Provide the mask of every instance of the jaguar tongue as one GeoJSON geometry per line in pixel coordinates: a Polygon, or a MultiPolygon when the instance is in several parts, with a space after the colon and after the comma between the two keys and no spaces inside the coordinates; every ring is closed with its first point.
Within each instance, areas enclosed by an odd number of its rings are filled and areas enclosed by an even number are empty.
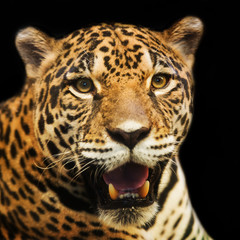
{"type": "Polygon", "coordinates": [[[109,194],[112,200],[115,200],[120,197],[120,198],[124,196],[139,196],[143,198],[147,196],[149,189],[149,181],[146,181],[148,177],[148,172],[149,174],[148,168],[145,166],[130,162],[110,172],[103,174],[103,178],[106,184],[108,184],[109,192],[109,194]]]}

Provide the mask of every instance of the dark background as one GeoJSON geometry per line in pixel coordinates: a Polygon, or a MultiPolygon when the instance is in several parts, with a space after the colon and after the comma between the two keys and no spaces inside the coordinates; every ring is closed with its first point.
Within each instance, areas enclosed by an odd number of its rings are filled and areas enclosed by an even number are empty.
{"type": "Polygon", "coordinates": [[[0,43],[1,55],[0,101],[4,100],[17,93],[23,84],[25,75],[24,66],[15,48],[14,40],[17,31],[29,25],[37,27],[54,37],[61,37],[79,28],[103,22],[118,22],[135,24],[145,26],[159,31],[170,26],[177,20],[188,15],[198,16],[204,22],[205,32],[196,56],[194,71],[196,84],[195,97],[195,108],[193,122],[188,136],[180,152],[181,161],[185,172],[193,206],[206,229],[215,239],[236,239],[239,222],[238,212],[239,198],[238,161],[240,160],[236,153],[239,148],[233,144],[239,142],[237,122],[239,109],[236,105],[239,96],[234,92],[239,88],[239,68],[236,63],[238,63],[238,42],[239,34],[237,18],[238,14],[233,11],[240,6],[233,6],[231,1],[152,1],[113,1],[109,2],[81,1],[47,1],[18,2],[10,1],[1,5],[0,23],[1,31],[0,43]]]}

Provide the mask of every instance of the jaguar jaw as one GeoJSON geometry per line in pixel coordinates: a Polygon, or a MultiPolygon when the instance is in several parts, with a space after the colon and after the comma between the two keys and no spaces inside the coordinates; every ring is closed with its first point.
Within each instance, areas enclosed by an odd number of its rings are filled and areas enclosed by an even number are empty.
{"type": "Polygon", "coordinates": [[[112,209],[116,209],[138,207],[145,207],[149,206],[153,204],[157,197],[157,193],[160,176],[160,166],[158,165],[154,168],[149,168],[145,166],[131,162],[130,162],[123,165],[112,171],[103,173],[98,179],[98,183],[94,186],[98,201],[97,202],[98,207],[105,210],[112,209]]]}
{"type": "Polygon", "coordinates": [[[109,195],[112,200],[131,198],[133,199],[138,198],[145,198],[149,191],[150,182],[147,180],[149,173],[148,167],[133,163],[128,163],[124,165],[110,172],[105,173],[103,174],[103,178],[106,184],[108,185],[109,195]]]}

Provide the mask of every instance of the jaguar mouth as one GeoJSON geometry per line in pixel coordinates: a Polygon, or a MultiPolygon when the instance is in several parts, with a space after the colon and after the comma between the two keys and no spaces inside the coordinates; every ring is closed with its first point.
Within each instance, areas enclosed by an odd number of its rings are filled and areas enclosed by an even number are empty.
{"type": "Polygon", "coordinates": [[[94,188],[97,195],[97,205],[102,209],[117,209],[122,208],[143,207],[150,206],[155,201],[157,196],[158,184],[161,174],[159,165],[152,169],[152,168],[132,162],[129,162],[111,171],[104,173],[98,177],[98,182],[95,181],[93,188],[94,188]]]}

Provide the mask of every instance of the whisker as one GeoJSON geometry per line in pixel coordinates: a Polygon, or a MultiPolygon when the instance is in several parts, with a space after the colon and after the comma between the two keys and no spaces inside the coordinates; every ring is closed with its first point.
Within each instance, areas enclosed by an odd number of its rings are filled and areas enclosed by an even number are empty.
{"type": "Polygon", "coordinates": [[[88,169],[91,167],[89,166],[97,160],[95,159],[93,159],[87,162],[81,166],[81,170],[80,168],[79,170],[71,180],[71,182],[78,178],[80,175],[88,169]]]}

